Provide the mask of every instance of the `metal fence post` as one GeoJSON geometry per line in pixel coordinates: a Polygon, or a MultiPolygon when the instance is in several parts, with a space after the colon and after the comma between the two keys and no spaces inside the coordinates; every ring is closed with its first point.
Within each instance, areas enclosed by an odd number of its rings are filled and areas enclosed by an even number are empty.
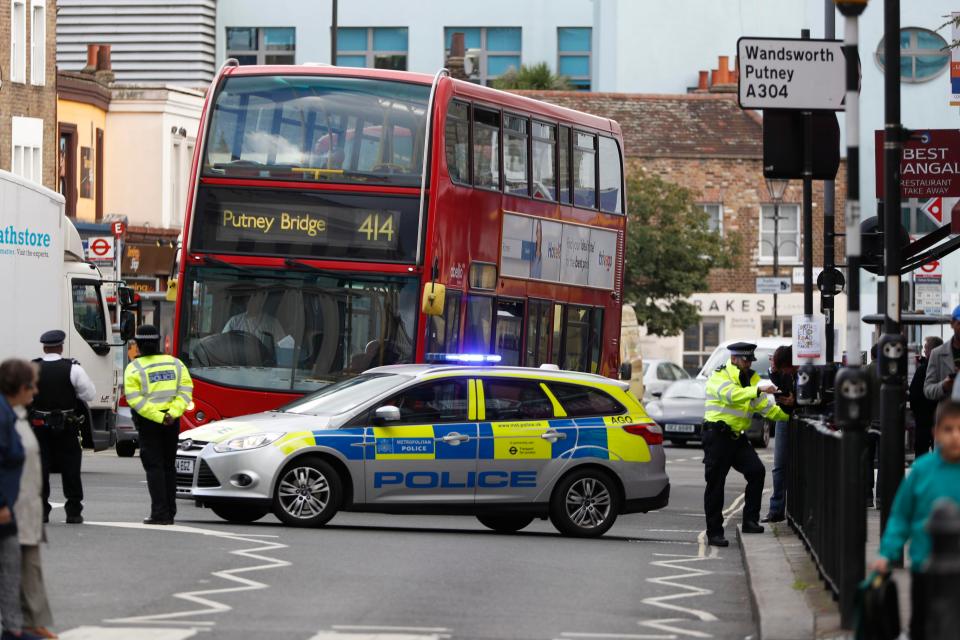
{"type": "Polygon", "coordinates": [[[927,525],[927,529],[931,539],[932,549],[926,575],[922,578],[927,580],[926,601],[926,611],[916,612],[912,615],[925,615],[928,640],[955,640],[960,629],[960,507],[949,499],[944,498],[937,501],[927,525]]]}

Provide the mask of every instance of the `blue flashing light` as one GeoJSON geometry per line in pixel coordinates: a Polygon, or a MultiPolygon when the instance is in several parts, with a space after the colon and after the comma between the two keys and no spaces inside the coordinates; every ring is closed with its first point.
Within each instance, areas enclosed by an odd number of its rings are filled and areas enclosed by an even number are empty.
{"type": "Polygon", "coordinates": [[[501,362],[502,356],[498,354],[442,353],[426,353],[425,358],[430,361],[441,361],[463,363],[483,364],[485,363],[492,364],[501,362]]]}

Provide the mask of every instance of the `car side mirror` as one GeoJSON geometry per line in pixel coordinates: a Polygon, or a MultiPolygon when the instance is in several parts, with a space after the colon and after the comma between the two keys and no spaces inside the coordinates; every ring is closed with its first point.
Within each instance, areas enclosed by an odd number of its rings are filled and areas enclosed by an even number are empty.
{"type": "Polygon", "coordinates": [[[118,298],[122,308],[128,308],[136,306],[136,298],[134,289],[126,286],[119,286],[117,290],[118,292],[118,298]]]}
{"type": "Polygon", "coordinates": [[[398,407],[391,405],[385,405],[377,408],[374,414],[374,422],[378,424],[384,424],[390,422],[397,422],[402,418],[398,407]]]}
{"type": "Polygon", "coordinates": [[[120,321],[120,337],[125,342],[133,338],[135,334],[135,314],[131,311],[122,311],[120,321]]]}
{"type": "Polygon", "coordinates": [[[652,396],[656,398],[661,398],[663,394],[663,392],[661,391],[655,391],[651,393],[652,396]]]}
{"type": "Polygon", "coordinates": [[[628,362],[623,362],[620,366],[620,379],[628,381],[632,379],[632,363],[628,362]]]}

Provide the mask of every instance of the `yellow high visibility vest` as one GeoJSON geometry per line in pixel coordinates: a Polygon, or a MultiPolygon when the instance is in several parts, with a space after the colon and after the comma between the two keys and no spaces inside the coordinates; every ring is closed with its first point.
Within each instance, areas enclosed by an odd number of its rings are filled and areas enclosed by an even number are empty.
{"type": "Polygon", "coordinates": [[[740,381],[740,371],[729,359],[725,366],[718,369],[708,379],[706,387],[705,422],[723,422],[739,435],[750,427],[752,415],[757,413],[768,419],[776,421],[785,421],[790,418],[769,396],[759,393],[758,387],[761,379],[757,373],[753,372],[749,386],[741,386],[740,381]]]}
{"type": "Polygon", "coordinates": [[[128,405],[142,417],[161,424],[166,414],[176,418],[181,417],[192,400],[193,382],[186,366],[177,358],[164,354],[140,356],[129,363],[124,372],[124,394],[128,405]]]}

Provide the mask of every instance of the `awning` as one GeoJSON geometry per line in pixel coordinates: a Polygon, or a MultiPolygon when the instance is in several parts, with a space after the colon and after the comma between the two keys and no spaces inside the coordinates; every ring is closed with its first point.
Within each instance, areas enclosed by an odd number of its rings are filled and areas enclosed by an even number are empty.
{"type": "Polygon", "coordinates": [[[123,250],[122,271],[123,275],[159,276],[168,277],[174,263],[176,249],[165,244],[158,247],[154,244],[131,243],[124,245],[123,250]]]}

